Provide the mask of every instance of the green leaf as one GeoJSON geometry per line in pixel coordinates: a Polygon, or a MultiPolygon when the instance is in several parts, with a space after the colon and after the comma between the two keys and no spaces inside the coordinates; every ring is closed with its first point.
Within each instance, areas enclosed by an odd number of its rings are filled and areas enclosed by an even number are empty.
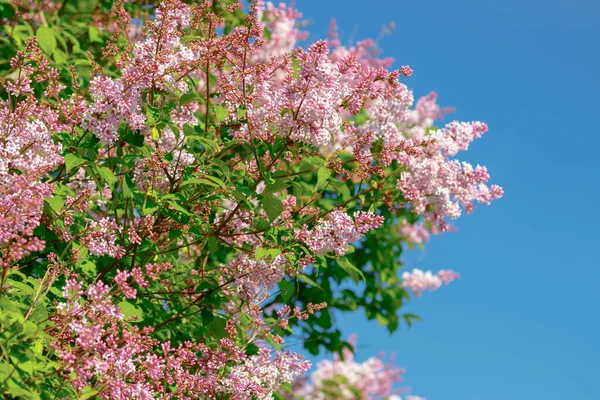
{"type": "Polygon", "coordinates": [[[124,197],[127,198],[131,198],[133,195],[133,193],[127,181],[126,177],[124,177],[122,183],[122,192],[124,197]]]}
{"type": "Polygon", "coordinates": [[[184,181],[181,185],[182,186],[188,185],[191,184],[203,184],[215,187],[219,187],[223,189],[227,188],[225,184],[221,179],[211,176],[205,176],[207,177],[199,178],[190,178],[184,181]]]}
{"type": "Polygon", "coordinates": [[[152,139],[156,141],[160,140],[161,135],[159,131],[156,127],[153,127],[151,131],[151,133],[152,139]]]}
{"type": "Polygon", "coordinates": [[[15,12],[14,8],[7,2],[4,4],[0,4],[0,15],[1,15],[8,20],[10,20],[14,17],[15,13],[15,12]]]}
{"type": "Polygon", "coordinates": [[[197,133],[192,126],[188,124],[184,124],[183,129],[185,137],[186,136],[196,136],[197,134],[197,133]]]}
{"type": "Polygon", "coordinates": [[[322,290],[323,290],[321,286],[313,280],[307,276],[303,274],[297,274],[296,277],[301,280],[310,285],[311,286],[318,288],[322,290]]]}
{"type": "Polygon", "coordinates": [[[290,186],[291,182],[284,180],[279,179],[281,180],[276,180],[275,183],[267,185],[263,192],[264,195],[271,193],[279,192],[280,191],[290,186]]]}
{"type": "Polygon", "coordinates": [[[224,107],[219,105],[215,105],[214,108],[216,118],[219,123],[224,121],[229,115],[229,113],[228,109],[224,107]]]}
{"type": "Polygon", "coordinates": [[[265,27],[263,30],[263,36],[267,41],[271,40],[272,36],[271,32],[265,27]]]}
{"type": "Polygon", "coordinates": [[[209,329],[216,338],[218,340],[220,339],[228,336],[228,334],[226,330],[226,326],[227,320],[224,318],[220,316],[215,316],[215,318],[208,326],[209,329]]]}
{"type": "Polygon", "coordinates": [[[89,260],[83,260],[80,267],[84,275],[91,278],[95,277],[97,273],[97,265],[89,260]]]}
{"type": "Polygon", "coordinates": [[[393,333],[398,329],[399,325],[399,321],[397,315],[393,314],[390,314],[388,318],[388,323],[387,328],[389,333],[393,333]]]}
{"type": "Polygon", "coordinates": [[[97,393],[98,395],[99,391],[89,386],[85,386],[87,387],[84,387],[79,397],[80,400],[85,400],[94,397],[97,393]]]}
{"type": "Polygon", "coordinates": [[[77,0],[77,7],[78,11],[84,14],[91,14],[96,9],[98,2],[98,0],[77,0]]]}
{"type": "Polygon", "coordinates": [[[121,308],[121,311],[126,318],[134,317],[138,317],[136,321],[141,321],[144,319],[143,316],[143,311],[138,307],[126,301],[121,302],[117,305],[121,308]]]}
{"type": "Polygon", "coordinates": [[[110,185],[118,181],[117,177],[114,174],[109,168],[101,166],[101,167],[96,168],[100,176],[110,185]]]}
{"type": "Polygon", "coordinates": [[[292,58],[293,76],[294,79],[298,79],[301,65],[299,60],[295,58],[292,58]]]}
{"type": "Polygon", "coordinates": [[[102,40],[99,35],[99,31],[97,27],[93,25],[90,25],[88,28],[88,35],[89,39],[91,42],[95,42],[102,43],[102,40]]]}
{"type": "Polygon", "coordinates": [[[362,397],[362,392],[356,388],[352,386],[348,386],[348,390],[350,390],[358,400],[360,398],[362,397]]]}
{"type": "Polygon", "coordinates": [[[332,174],[332,171],[324,166],[318,169],[318,174],[317,188],[321,188],[327,181],[332,174]]]}
{"type": "Polygon", "coordinates": [[[39,328],[38,325],[30,321],[25,321],[24,325],[23,326],[23,333],[27,339],[31,339],[31,338],[35,337],[38,332],[39,328]]]}
{"type": "Polygon", "coordinates": [[[255,229],[259,231],[264,231],[268,229],[269,229],[270,225],[269,221],[262,217],[259,217],[255,218],[253,226],[254,228],[255,229]]]}
{"type": "Polygon", "coordinates": [[[280,293],[282,297],[283,303],[288,303],[296,293],[296,289],[295,285],[291,282],[285,279],[282,279],[278,284],[279,290],[280,288],[280,293]]]}
{"type": "Polygon", "coordinates": [[[422,321],[422,318],[417,315],[408,313],[403,315],[402,316],[402,317],[405,321],[407,325],[410,328],[412,326],[413,320],[422,321]]]}
{"type": "Polygon", "coordinates": [[[53,58],[56,64],[63,64],[67,63],[68,59],[67,55],[62,51],[58,49],[56,49],[53,54],[53,58]]]}
{"type": "Polygon", "coordinates": [[[206,326],[210,325],[214,320],[215,318],[212,312],[207,309],[203,309],[201,312],[201,317],[203,325],[206,326]]]}
{"type": "Polygon", "coordinates": [[[266,258],[267,254],[267,252],[264,248],[260,248],[260,247],[255,249],[255,258],[256,260],[260,260],[266,258]]]}
{"type": "Polygon", "coordinates": [[[57,196],[53,196],[55,197],[45,199],[45,202],[49,205],[51,209],[57,213],[59,213],[62,208],[64,204],[64,200],[61,197],[57,196]]]}
{"type": "Polygon", "coordinates": [[[189,92],[184,94],[180,97],[179,104],[180,106],[183,105],[196,101],[200,98],[197,92],[189,92]]]}
{"type": "Polygon", "coordinates": [[[68,173],[75,168],[80,165],[84,163],[85,163],[86,160],[82,159],[71,153],[68,153],[64,158],[65,162],[66,172],[68,173]]]}
{"type": "Polygon", "coordinates": [[[52,55],[56,49],[57,43],[54,33],[53,29],[43,26],[37,29],[36,35],[37,41],[41,49],[47,54],[52,55]]]}
{"type": "Polygon", "coordinates": [[[245,349],[245,353],[248,355],[254,355],[258,354],[259,350],[259,347],[252,343],[251,343],[247,345],[245,349]]]}
{"type": "MultiPolygon", "coordinates": [[[[12,395],[8,398],[21,398],[25,400],[37,400],[41,397],[36,393],[21,386],[22,384],[13,379],[7,382],[8,392],[12,395]]],[[[18,374],[14,374],[14,376],[18,374]]]]}
{"type": "Polygon", "coordinates": [[[170,200],[166,202],[166,203],[170,205],[176,210],[186,215],[192,215],[189,210],[185,209],[184,207],[179,204],[178,204],[176,200],[170,200]]]}
{"type": "Polygon", "coordinates": [[[325,329],[328,329],[332,327],[332,322],[331,315],[328,309],[325,309],[321,310],[318,316],[315,320],[316,324],[321,327],[325,329]]]}
{"type": "Polygon", "coordinates": [[[283,209],[283,203],[277,198],[271,194],[264,196],[262,201],[263,207],[270,221],[273,222],[282,213],[283,209]]]}
{"type": "Polygon", "coordinates": [[[238,120],[240,120],[244,118],[247,110],[244,108],[239,108],[237,111],[237,116],[238,120]]]}
{"type": "Polygon", "coordinates": [[[280,249],[270,249],[266,251],[266,257],[274,258],[282,254],[280,249]]]}
{"type": "Polygon", "coordinates": [[[22,282],[17,281],[10,279],[8,282],[8,286],[18,290],[17,293],[22,294],[28,296],[32,296],[34,292],[34,288],[27,284],[22,282]]]}
{"type": "Polygon", "coordinates": [[[368,116],[365,110],[361,110],[358,114],[356,114],[354,118],[355,119],[355,123],[358,127],[359,126],[363,124],[368,120],[368,116]]]}
{"type": "Polygon", "coordinates": [[[364,281],[362,282],[366,282],[365,277],[362,271],[352,264],[347,258],[343,257],[344,258],[338,258],[337,261],[338,263],[354,281],[356,283],[358,283],[359,277],[364,281]]]}

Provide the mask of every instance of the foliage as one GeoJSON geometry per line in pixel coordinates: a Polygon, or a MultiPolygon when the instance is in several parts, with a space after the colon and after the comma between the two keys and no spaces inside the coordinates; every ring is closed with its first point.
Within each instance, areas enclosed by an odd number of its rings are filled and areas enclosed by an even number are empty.
{"type": "MultiPolygon", "coordinates": [[[[391,59],[379,59],[375,43],[368,40],[342,48],[336,34],[302,49],[297,43],[307,38],[297,25],[301,14],[289,6],[258,2],[244,8],[236,1],[160,2],[112,0],[38,1],[0,0],[2,27],[0,39],[0,194],[0,391],[8,398],[209,398],[220,399],[281,398],[301,381],[311,364],[284,348],[285,338],[296,334],[312,355],[324,350],[340,353],[352,348],[333,323],[333,313],[361,310],[393,332],[419,318],[401,311],[406,301],[459,276],[451,271],[400,273],[402,248],[425,242],[430,234],[451,229],[448,220],[473,211],[475,201],[487,204],[503,195],[499,186],[487,186],[487,169],[458,161],[453,157],[488,130],[486,124],[453,122],[438,130],[432,123],[442,115],[433,93],[414,104],[412,93],[401,81],[413,74],[408,66],[390,72],[391,59]]],[[[371,398],[370,393],[350,388],[356,396],[371,398]]],[[[336,386],[346,379],[336,375],[332,378],[336,386]]]]}

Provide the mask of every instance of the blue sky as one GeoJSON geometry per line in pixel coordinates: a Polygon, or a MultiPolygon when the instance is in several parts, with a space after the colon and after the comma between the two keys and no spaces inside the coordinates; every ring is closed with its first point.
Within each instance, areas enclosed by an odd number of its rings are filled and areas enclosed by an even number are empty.
{"type": "Polygon", "coordinates": [[[456,269],[463,278],[435,293],[427,293],[405,309],[423,316],[424,321],[391,336],[375,322],[365,323],[363,315],[340,315],[337,320],[346,332],[359,334],[358,359],[363,359],[382,350],[397,353],[397,363],[407,368],[406,382],[414,392],[431,400],[575,400],[599,400],[600,396],[600,262],[596,252],[600,246],[598,200],[600,196],[600,133],[595,121],[600,107],[600,2],[592,0],[467,0],[463,1],[339,0],[296,0],[296,5],[312,23],[310,41],[325,36],[331,16],[336,18],[343,42],[378,36],[381,26],[395,20],[396,30],[380,42],[385,56],[395,57],[397,66],[409,63],[416,73],[405,82],[419,96],[437,90],[440,104],[457,108],[447,119],[486,121],[491,130],[460,157],[470,163],[487,165],[493,182],[505,187],[505,198],[458,221],[459,232],[434,237],[423,252],[410,253],[405,261],[409,268],[456,269]]]}

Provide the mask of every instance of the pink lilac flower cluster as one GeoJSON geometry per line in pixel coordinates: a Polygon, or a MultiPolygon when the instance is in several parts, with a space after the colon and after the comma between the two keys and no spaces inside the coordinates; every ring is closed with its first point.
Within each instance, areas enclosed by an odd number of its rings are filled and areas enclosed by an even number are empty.
{"type": "Polygon", "coordinates": [[[272,289],[277,283],[283,279],[286,265],[289,263],[284,256],[280,255],[271,260],[254,260],[246,256],[240,256],[228,264],[223,274],[233,280],[234,280],[238,293],[245,301],[254,301],[260,298],[260,293],[266,294],[265,289],[272,289]]]}
{"type": "MultiPolygon", "coordinates": [[[[409,170],[403,173],[397,185],[411,205],[412,210],[416,213],[423,215],[442,231],[450,229],[445,218],[457,219],[461,214],[461,204],[469,214],[475,209],[475,201],[483,204],[487,204],[503,195],[503,189],[495,184],[489,187],[485,183],[490,179],[486,168],[478,165],[474,168],[468,163],[449,159],[440,151],[434,153],[430,153],[422,157],[415,157],[408,155],[400,157],[409,170]]],[[[446,130],[436,131],[432,136],[441,143],[448,138],[446,130]]]]}
{"type": "Polygon", "coordinates": [[[171,154],[172,160],[168,163],[164,163],[160,164],[160,168],[145,168],[148,164],[148,159],[142,160],[136,160],[134,174],[134,180],[137,186],[142,190],[146,191],[151,188],[156,191],[163,192],[167,191],[173,184],[180,181],[183,176],[185,167],[192,165],[196,160],[194,156],[184,148],[186,143],[185,137],[182,133],[184,124],[195,125],[197,121],[194,112],[198,110],[198,105],[194,103],[190,103],[176,108],[171,111],[171,120],[175,129],[179,131],[178,137],[170,126],[166,126],[159,134],[158,138],[154,137],[151,131],[147,132],[145,138],[145,142],[164,155],[171,154]]]}
{"type": "Polygon", "coordinates": [[[135,46],[130,64],[124,68],[122,78],[127,85],[137,85],[142,88],[155,88],[160,90],[186,92],[188,88],[187,83],[177,78],[187,75],[197,67],[199,54],[181,42],[182,31],[189,26],[191,14],[189,6],[178,0],[169,0],[161,3],[156,10],[155,20],[146,22],[146,29],[143,35],[143,40],[138,41],[135,46]]]}
{"type": "MultiPolygon", "coordinates": [[[[235,218],[231,218],[227,224],[222,230],[221,240],[228,244],[233,244],[240,246],[245,243],[247,243],[253,246],[259,246],[262,240],[262,233],[246,233],[252,230],[253,220],[253,214],[246,210],[242,211],[237,213],[235,218]]],[[[217,224],[228,219],[228,218],[238,204],[230,201],[224,201],[224,207],[229,209],[222,215],[218,215],[214,222],[217,224]]]]}
{"type": "Polygon", "coordinates": [[[236,133],[238,137],[254,137],[272,141],[274,128],[278,136],[289,138],[293,141],[319,146],[325,146],[332,143],[332,138],[341,130],[344,116],[358,113],[365,102],[372,99],[390,96],[400,85],[398,81],[399,71],[392,72],[360,63],[352,53],[336,62],[330,56],[330,50],[326,41],[318,41],[305,50],[298,47],[282,61],[273,59],[267,64],[253,66],[252,75],[246,70],[233,72],[223,77],[221,84],[233,89],[239,81],[251,83],[256,87],[252,93],[246,94],[244,89],[237,89],[244,94],[236,95],[235,90],[222,94],[222,101],[233,114],[241,102],[247,107],[248,126],[243,127],[236,133]],[[296,64],[291,62],[291,56],[296,64]]]}
{"type": "MultiPolygon", "coordinates": [[[[392,157],[405,165],[407,170],[398,182],[398,188],[402,190],[413,211],[424,216],[440,231],[451,229],[446,218],[455,219],[461,215],[461,205],[467,213],[473,212],[475,202],[487,204],[503,195],[502,189],[498,185],[486,186],[489,176],[485,168],[451,159],[460,150],[467,150],[470,143],[487,131],[487,126],[481,122],[466,123],[452,122],[442,129],[430,132],[434,122],[450,110],[440,108],[436,103],[436,94],[432,93],[419,100],[412,111],[413,93],[403,85],[379,72],[391,64],[391,59],[379,59],[375,44],[371,41],[360,42],[354,47],[342,47],[333,21],[329,41],[317,42],[306,51],[297,49],[293,55],[299,60],[298,79],[294,79],[288,69],[283,84],[267,79],[257,83],[257,98],[256,107],[249,106],[249,114],[253,127],[260,131],[274,126],[280,134],[293,140],[320,146],[328,146],[329,150],[345,148],[358,137],[369,137],[371,141],[382,140],[385,145],[391,147],[402,145],[402,150],[392,157]],[[342,133],[342,119],[357,112],[363,106],[369,118],[357,129],[348,129],[342,133]],[[407,152],[403,149],[425,141],[431,143],[422,152],[407,152]]],[[[352,148],[355,155],[370,161],[370,150],[363,145],[352,148]]],[[[401,75],[410,76],[413,71],[406,65],[394,77],[401,75]]],[[[386,165],[392,160],[388,158],[381,161],[386,165]]],[[[266,43],[279,48],[279,43],[266,43]]],[[[287,26],[293,26],[288,17],[287,26]]]]}
{"type": "Polygon", "coordinates": [[[280,388],[282,384],[292,382],[297,376],[301,376],[308,371],[311,365],[308,361],[304,360],[300,355],[289,352],[276,352],[274,358],[268,348],[261,348],[257,356],[251,356],[246,359],[244,363],[234,366],[225,380],[224,384],[231,392],[232,398],[237,399],[248,399],[252,398],[269,399],[280,388]]]}
{"type": "Polygon", "coordinates": [[[186,92],[188,88],[187,83],[179,78],[192,72],[197,66],[198,54],[181,43],[182,29],[189,25],[191,13],[188,6],[176,0],[162,2],[156,11],[155,21],[149,21],[142,40],[137,42],[130,59],[121,60],[119,66],[123,68],[121,78],[115,79],[105,76],[96,76],[90,83],[90,93],[93,100],[86,113],[84,127],[92,131],[103,143],[112,144],[118,137],[118,128],[123,119],[133,131],[144,131],[146,118],[141,111],[141,92],[146,89],[186,92]]]}
{"type": "Polygon", "coordinates": [[[92,102],[86,112],[83,127],[91,131],[99,138],[102,143],[109,144],[113,143],[118,137],[118,129],[123,119],[127,122],[131,129],[138,131],[143,129],[145,125],[145,116],[142,114],[140,106],[141,99],[140,88],[136,86],[126,87],[126,84],[121,80],[117,80],[104,76],[96,76],[91,81],[89,87],[92,102]]]}
{"type": "Polygon", "coordinates": [[[404,237],[407,242],[416,244],[420,244],[428,242],[431,234],[436,232],[431,232],[425,227],[423,223],[419,223],[411,224],[407,222],[403,222],[400,226],[399,230],[400,234],[404,237]]]}
{"type": "Polygon", "coordinates": [[[274,57],[279,60],[293,51],[299,41],[305,40],[309,36],[307,32],[300,31],[299,26],[299,21],[302,17],[302,13],[290,6],[284,3],[280,3],[276,6],[269,1],[257,0],[258,7],[257,18],[260,25],[269,32],[269,37],[264,46],[254,54],[251,60],[254,63],[265,63],[270,61],[274,57]]]}
{"type": "MultiPolygon", "coordinates": [[[[115,400],[169,398],[217,398],[224,397],[239,400],[249,400],[253,398],[269,398],[285,383],[289,383],[306,372],[311,365],[300,355],[289,352],[273,352],[266,348],[261,348],[258,355],[249,356],[229,338],[222,338],[217,347],[208,347],[202,343],[185,342],[174,348],[168,342],[160,342],[150,337],[153,327],[140,328],[128,326],[119,306],[115,305],[109,287],[101,282],[91,285],[84,292],[82,282],[72,277],[65,284],[63,294],[65,301],[58,306],[58,312],[51,317],[57,329],[52,333],[54,348],[59,358],[59,363],[64,373],[74,373],[73,385],[79,390],[86,386],[100,389],[99,398],[115,400]]],[[[123,286],[123,277],[116,279],[118,285],[123,286]]],[[[237,332],[230,328],[229,332],[237,332]]]]}
{"type": "Polygon", "coordinates": [[[107,255],[114,258],[121,258],[124,253],[123,247],[114,243],[117,239],[117,234],[121,232],[121,227],[108,218],[104,218],[99,221],[91,220],[82,239],[82,244],[88,248],[91,254],[99,256],[102,255],[107,255]]]}
{"type": "Polygon", "coordinates": [[[397,128],[406,135],[401,137],[410,142],[430,140],[430,144],[416,153],[402,152],[396,157],[407,169],[398,181],[398,186],[414,212],[422,215],[441,231],[450,230],[451,226],[447,223],[446,218],[455,219],[461,215],[461,205],[468,214],[474,210],[476,202],[487,204],[503,195],[503,189],[496,185],[487,186],[489,175],[486,168],[479,165],[475,167],[468,163],[452,159],[459,151],[467,150],[472,141],[482,136],[488,129],[486,124],[480,122],[460,123],[455,121],[448,124],[443,129],[433,129],[432,126],[435,119],[440,117],[444,111],[435,102],[436,98],[435,94],[430,94],[419,101],[407,120],[397,128]]]}
{"type": "Polygon", "coordinates": [[[357,241],[365,235],[370,230],[375,229],[383,224],[385,218],[375,215],[372,211],[365,212],[359,211],[354,214],[354,218],[352,218],[342,210],[337,209],[329,213],[326,217],[318,221],[314,228],[310,229],[305,224],[300,231],[296,232],[295,238],[307,244],[310,250],[317,254],[325,254],[329,252],[334,252],[338,257],[344,255],[348,250],[349,244],[357,241]]]}
{"type": "Polygon", "coordinates": [[[430,271],[425,272],[419,269],[413,269],[412,272],[405,271],[402,275],[403,282],[402,286],[411,290],[416,297],[420,297],[420,296],[424,290],[434,291],[441,287],[444,284],[448,284],[461,276],[459,274],[451,270],[440,270],[435,275],[430,271]]]}
{"type": "MultiPolygon", "coordinates": [[[[100,389],[99,397],[109,399],[193,398],[268,399],[282,386],[305,374],[311,364],[295,353],[270,351],[261,341],[284,342],[271,328],[289,328],[289,318],[304,320],[326,306],[307,304],[307,312],[285,306],[274,323],[263,316],[262,303],[279,281],[314,262],[314,256],[331,253],[342,257],[353,244],[384,223],[384,218],[373,212],[357,211],[351,216],[338,207],[318,220],[318,206],[299,213],[316,219],[314,226],[304,225],[293,236],[312,251],[291,267],[287,254],[254,260],[256,247],[273,245],[255,227],[256,217],[267,215],[231,201],[226,213],[216,216],[214,235],[223,245],[237,250],[212,274],[229,303],[214,312],[227,317],[227,337],[212,341],[193,340],[175,345],[152,337],[153,327],[139,328],[122,313],[153,284],[172,294],[173,284],[160,276],[174,266],[164,261],[134,267],[137,247],[148,239],[159,249],[170,230],[187,234],[188,226],[150,215],[141,218],[135,204],[128,223],[118,224],[118,212],[108,217],[107,202],[114,194],[109,186],[98,187],[82,168],[70,175],[64,170],[54,171],[63,161],[61,144],[54,144],[52,134],[89,129],[102,143],[97,159],[100,164],[129,148],[117,139],[128,128],[144,136],[144,157],[132,161],[135,184],[151,198],[156,192],[175,192],[186,173],[197,174],[204,161],[193,155],[183,133],[185,124],[198,126],[197,111],[205,115],[204,135],[219,135],[207,124],[216,104],[229,112],[221,126],[254,147],[258,139],[272,143],[276,137],[287,139],[287,146],[323,155],[337,149],[350,151],[367,179],[396,160],[405,169],[396,186],[412,210],[433,225],[432,233],[448,229],[447,219],[473,210],[475,202],[487,204],[503,195],[500,186],[486,186],[489,178],[486,168],[451,159],[488,130],[484,122],[452,123],[435,130],[433,124],[443,113],[432,94],[420,100],[412,111],[413,94],[399,79],[413,74],[408,65],[390,73],[391,59],[379,59],[375,42],[368,40],[343,48],[333,28],[329,41],[318,41],[307,49],[295,47],[304,38],[297,21],[301,14],[289,6],[254,1],[247,24],[234,28],[230,35],[220,35],[223,25],[212,12],[205,15],[211,26],[201,39],[184,38],[197,11],[178,0],[164,0],[129,54],[120,52],[117,63],[121,78],[95,75],[89,85],[90,103],[75,96],[59,105],[60,111],[34,101],[32,79],[47,83],[44,95],[55,100],[63,87],[39,50],[29,49],[37,67],[22,63],[22,54],[11,61],[11,67],[19,70],[20,76],[4,85],[9,95],[25,98],[14,106],[11,97],[0,105],[0,266],[10,265],[30,252],[44,250],[44,242],[34,236],[34,229],[42,223],[42,205],[55,189],[48,181],[63,180],[75,196],[66,197],[60,215],[66,228],[54,228],[62,241],[78,241],[94,256],[108,256],[117,260],[132,254],[131,269],[116,271],[111,287],[99,280],[87,287],[71,273],[49,330],[64,380],[72,374],[76,390],[89,386],[100,389]],[[169,125],[154,124],[146,106],[156,107],[169,96],[176,98],[195,90],[207,94],[206,103],[193,102],[168,109],[169,125]],[[237,324],[244,327],[243,343],[260,343],[258,354],[246,355],[244,345],[236,344],[237,324]],[[88,224],[75,236],[77,217],[88,224]],[[208,73],[217,76],[217,84],[211,86],[208,73]],[[358,122],[358,113],[367,120],[358,122]]],[[[329,381],[340,378],[341,398],[350,398],[357,392],[368,399],[394,398],[393,389],[403,372],[375,357],[358,364],[347,351],[344,360],[324,361],[303,385],[296,381],[300,391],[309,399],[322,399],[329,381]]],[[[231,158],[257,183],[249,203],[256,207],[266,188],[261,172],[262,166],[274,173],[278,156],[268,153],[260,158],[254,150],[248,159],[231,158]]],[[[419,297],[424,290],[432,291],[458,278],[454,271],[425,272],[416,269],[402,274],[403,285],[419,297]]],[[[294,230],[297,197],[282,195],[282,212],[270,225],[294,230]]],[[[406,241],[426,242],[430,233],[421,225],[402,224],[399,229],[406,241]]],[[[201,300],[205,292],[194,293],[196,269],[185,280],[184,299],[201,300]]],[[[196,251],[187,238],[178,237],[171,244],[196,251]]],[[[203,216],[209,221],[212,206],[228,196],[219,192],[203,216]]],[[[295,155],[290,150],[283,158],[291,164],[295,155]]],[[[120,190],[125,191],[127,180],[120,177],[120,190]]]]}
{"type": "MultiPolygon", "coordinates": [[[[406,392],[409,388],[398,388],[397,384],[403,381],[402,377],[404,370],[386,362],[381,358],[371,357],[361,364],[354,359],[354,353],[348,349],[343,349],[343,361],[336,353],[333,360],[324,360],[318,363],[316,369],[306,377],[296,380],[294,389],[297,394],[308,400],[327,400],[332,398],[351,399],[358,398],[367,400],[398,399],[397,393],[406,392]]],[[[357,337],[354,336],[348,341],[355,347],[357,337]]]]}
{"type": "MultiPolygon", "coordinates": [[[[62,163],[62,146],[53,142],[52,135],[63,127],[57,122],[58,114],[47,107],[39,104],[32,95],[30,84],[34,70],[22,60],[27,56],[24,51],[11,60],[10,64],[24,72],[18,82],[6,82],[5,89],[16,96],[22,95],[26,97],[13,108],[11,97],[6,100],[0,100],[0,266],[9,265],[33,251],[41,251],[44,247],[44,242],[33,235],[34,229],[40,225],[44,199],[50,197],[54,190],[54,185],[41,180],[62,163]]],[[[35,39],[27,46],[35,49],[35,39]]],[[[43,59],[37,59],[41,65],[43,59]]]]}

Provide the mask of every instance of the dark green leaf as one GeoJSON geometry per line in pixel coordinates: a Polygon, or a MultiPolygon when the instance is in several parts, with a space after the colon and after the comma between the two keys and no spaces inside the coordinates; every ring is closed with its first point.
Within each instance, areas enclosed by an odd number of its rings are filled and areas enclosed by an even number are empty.
{"type": "Polygon", "coordinates": [[[347,258],[343,257],[344,258],[338,258],[337,261],[338,263],[355,282],[358,283],[359,277],[365,282],[366,282],[365,277],[362,271],[352,264],[347,258]]]}
{"type": "Polygon", "coordinates": [[[313,280],[307,276],[303,274],[299,274],[298,273],[297,278],[312,286],[320,289],[323,290],[322,287],[313,280]]]}
{"type": "Polygon", "coordinates": [[[280,287],[280,295],[281,293],[283,303],[287,303],[291,300],[294,295],[296,291],[296,289],[295,285],[291,282],[285,279],[282,279],[278,284],[279,289],[280,287]]]}

